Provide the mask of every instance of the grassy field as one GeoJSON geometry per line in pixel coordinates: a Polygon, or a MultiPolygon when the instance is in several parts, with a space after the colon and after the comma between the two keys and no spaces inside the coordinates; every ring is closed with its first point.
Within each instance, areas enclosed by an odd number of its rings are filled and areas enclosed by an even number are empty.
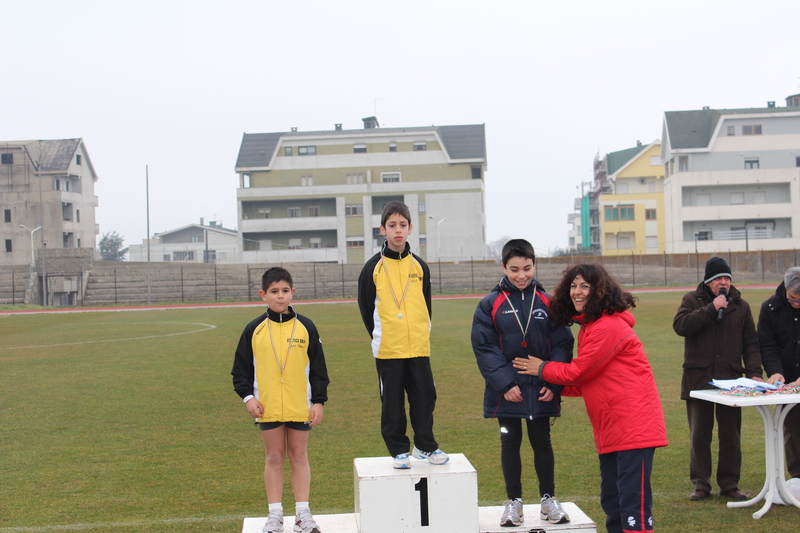
{"type": "MultiPolygon", "coordinates": [[[[230,374],[233,350],[244,325],[261,311],[258,307],[0,316],[0,533],[66,531],[172,532],[241,531],[242,517],[267,514],[262,480],[263,452],[260,437],[232,389],[230,374]]],[[[323,339],[331,380],[324,422],[312,432],[310,450],[313,474],[311,506],[316,514],[353,512],[353,458],[386,455],[379,431],[379,398],[373,360],[356,305],[348,304],[299,304],[296,308],[316,322],[323,339]]],[[[776,506],[759,522],[751,518],[752,509],[727,509],[722,498],[689,503],[687,431],[683,401],[678,400],[683,341],[672,332],[671,323],[682,293],[640,294],[636,329],[653,364],[666,416],[670,446],[657,450],[653,478],[656,526],[659,531],[796,531],[799,509],[776,506]]],[[[436,435],[444,451],[466,454],[478,472],[480,505],[500,505],[505,498],[499,462],[499,441],[496,421],[482,419],[482,382],[470,347],[469,332],[476,299],[435,301],[432,362],[439,392],[436,414],[436,435]]],[[[597,457],[582,400],[570,398],[564,401],[564,416],[553,425],[558,498],[574,502],[602,527],[604,515],[600,507],[597,457]]],[[[755,495],[764,481],[763,424],[754,409],[744,409],[742,489],[755,495]]],[[[527,450],[523,484],[532,502],[536,485],[531,452],[527,450]]],[[[756,309],[772,291],[745,291],[745,297],[756,309]]],[[[294,506],[288,485],[283,507],[294,506]]]]}

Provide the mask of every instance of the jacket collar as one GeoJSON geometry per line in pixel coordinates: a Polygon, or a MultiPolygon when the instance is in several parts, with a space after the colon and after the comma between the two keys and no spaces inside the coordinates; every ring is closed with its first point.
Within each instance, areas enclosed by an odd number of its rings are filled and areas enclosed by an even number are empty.
{"type": "Polygon", "coordinates": [[[388,241],[384,241],[381,250],[381,255],[387,258],[399,260],[402,259],[411,254],[409,242],[406,242],[405,249],[401,252],[396,252],[388,247],[388,241]]]}
{"type": "MultiPolygon", "coordinates": [[[[711,292],[709,287],[705,283],[701,281],[696,290],[695,295],[700,299],[705,299],[712,300],[717,297],[711,292]]],[[[728,301],[736,300],[740,298],[741,294],[735,286],[731,285],[730,290],[727,295],[728,301]]]]}
{"type": "Polygon", "coordinates": [[[267,307],[266,313],[269,320],[280,323],[289,321],[297,316],[297,314],[294,310],[292,306],[289,306],[286,313],[279,313],[270,309],[267,307]]]}
{"type": "Polygon", "coordinates": [[[534,277],[526,288],[521,290],[511,283],[505,275],[497,285],[496,290],[501,291],[512,293],[516,293],[523,292],[527,294],[532,292],[535,286],[538,292],[544,292],[544,289],[540,282],[539,282],[534,277]]]}

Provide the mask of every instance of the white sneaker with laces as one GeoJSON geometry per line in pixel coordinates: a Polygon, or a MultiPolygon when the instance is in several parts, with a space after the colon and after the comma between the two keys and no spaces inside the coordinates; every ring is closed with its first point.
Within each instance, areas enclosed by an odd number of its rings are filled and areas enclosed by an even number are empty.
{"type": "Polygon", "coordinates": [[[403,453],[393,458],[393,469],[411,469],[411,462],[408,453],[403,453]]]}
{"type": "Polygon", "coordinates": [[[414,447],[412,452],[412,456],[417,459],[422,460],[427,459],[430,464],[437,465],[442,465],[448,462],[449,458],[447,454],[438,448],[432,452],[424,452],[415,447],[414,447]]]}
{"type": "Polygon", "coordinates": [[[518,498],[513,500],[509,500],[504,503],[505,507],[504,511],[501,517],[500,524],[501,527],[514,527],[519,526],[524,522],[523,503],[518,498]]]}
{"type": "Polygon", "coordinates": [[[271,512],[268,516],[267,520],[262,530],[262,533],[280,533],[284,531],[283,524],[283,515],[278,512],[271,512]]]}
{"type": "Polygon", "coordinates": [[[540,516],[541,520],[546,520],[553,524],[561,524],[570,522],[570,518],[566,512],[565,512],[560,503],[555,497],[551,497],[548,493],[542,497],[540,509],[540,516]]]}
{"type": "Polygon", "coordinates": [[[320,533],[320,529],[318,525],[315,521],[309,509],[300,509],[297,513],[295,519],[294,532],[299,533],[320,533]]]}

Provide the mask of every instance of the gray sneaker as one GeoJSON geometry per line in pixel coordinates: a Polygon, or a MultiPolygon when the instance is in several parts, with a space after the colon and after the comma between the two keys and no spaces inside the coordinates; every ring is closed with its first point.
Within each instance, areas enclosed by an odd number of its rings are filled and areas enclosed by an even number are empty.
{"type": "Polygon", "coordinates": [[[283,517],[281,513],[275,512],[271,512],[268,516],[267,520],[262,530],[262,533],[280,533],[284,531],[283,522],[283,517]]]}
{"type": "Polygon", "coordinates": [[[524,522],[523,505],[522,501],[515,499],[513,500],[509,500],[504,503],[505,507],[504,511],[501,517],[500,526],[503,527],[512,527],[519,526],[524,522]]]}
{"type": "Polygon", "coordinates": [[[292,529],[297,533],[320,533],[320,529],[313,517],[309,509],[300,509],[296,515],[294,528],[292,529]]]}
{"type": "Polygon", "coordinates": [[[565,512],[560,503],[556,498],[545,494],[542,499],[540,509],[540,516],[541,520],[546,520],[553,524],[558,524],[567,523],[571,520],[566,512],[565,512]]]}

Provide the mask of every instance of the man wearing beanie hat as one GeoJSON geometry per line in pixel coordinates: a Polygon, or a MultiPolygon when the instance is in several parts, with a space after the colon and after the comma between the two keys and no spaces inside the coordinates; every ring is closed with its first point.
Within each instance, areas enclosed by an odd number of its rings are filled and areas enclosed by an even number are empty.
{"type": "Polygon", "coordinates": [[[685,342],[681,397],[686,403],[690,434],[690,479],[694,488],[689,500],[703,500],[710,496],[712,467],[711,446],[715,416],[717,421],[719,446],[716,481],[720,488],[720,495],[736,500],[745,500],[748,496],[738,488],[741,466],[741,448],[740,443],[741,409],[691,398],[689,394],[691,390],[714,389],[709,383],[712,379],[735,379],[744,376],[761,381],[761,360],[757,333],[749,304],[741,298],[740,292],[731,284],[732,274],[726,260],[713,256],[706,264],[704,281],[684,296],[673,322],[673,329],[685,342]]]}

